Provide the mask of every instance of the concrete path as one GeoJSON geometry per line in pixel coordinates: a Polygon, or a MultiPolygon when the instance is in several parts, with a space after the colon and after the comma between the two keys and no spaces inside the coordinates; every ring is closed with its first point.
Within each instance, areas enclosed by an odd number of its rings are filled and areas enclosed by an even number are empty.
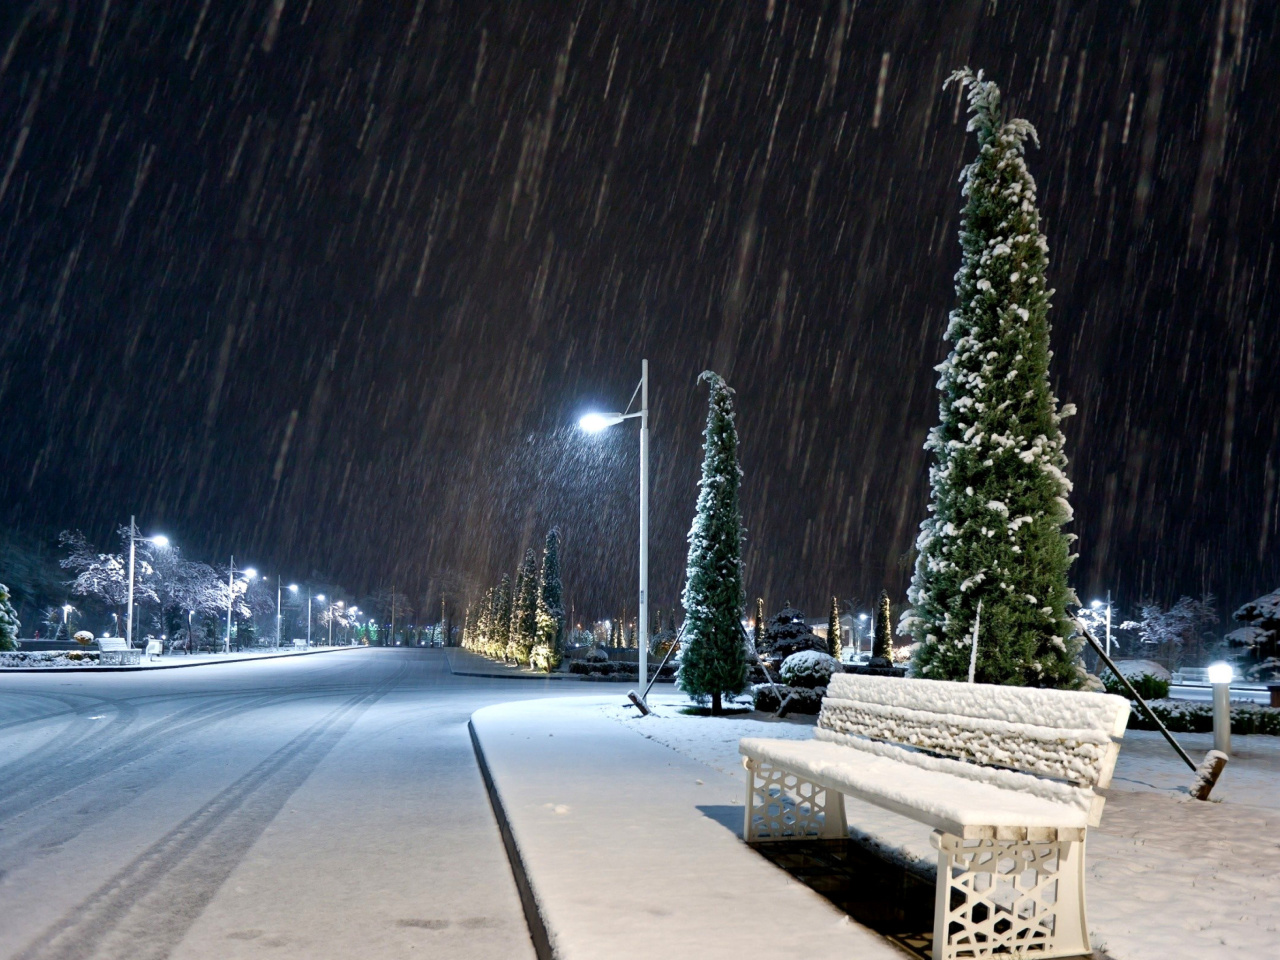
{"type": "Polygon", "coordinates": [[[0,675],[0,957],[16,960],[306,958],[531,958],[534,951],[468,734],[467,717],[485,704],[545,694],[540,684],[452,677],[441,651],[392,648],[208,666],[190,670],[0,675]]]}
{"type": "Polygon", "coordinates": [[[505,704],[481,709],[471,719],[552,953],[560,960],[622,960],[626,958],[695,957],[699,960],[734,960],[755,955],[900,960],[904,954],[746,847],[741,840],[743,788],[739,781],[645,738],[605,716],[603,706],[619,702],[617,695],[505,704]]]}

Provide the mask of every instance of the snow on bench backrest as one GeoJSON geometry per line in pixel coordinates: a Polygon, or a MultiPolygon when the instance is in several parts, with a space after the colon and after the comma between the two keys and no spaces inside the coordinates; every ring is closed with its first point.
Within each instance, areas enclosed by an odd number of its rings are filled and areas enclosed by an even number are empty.
{"type": "Polygon", "coordinates": [[[1130,710],[1127,700],[1115,695],[941,681],[838,674],[831,676],[819,719],[819,727],[839,733],[908,746],[986,766],[1001,767],[1091,786],[1104,787],[1109,783],[1119,746],[1111,740],[1123,736],[1130,710]]]}
{"type": "Polygon", "coordinates": [[[124,638],[104,638],[106,637],[95,640],[101,651],[108,651],[127,650],[128,646],[124,638]]]}

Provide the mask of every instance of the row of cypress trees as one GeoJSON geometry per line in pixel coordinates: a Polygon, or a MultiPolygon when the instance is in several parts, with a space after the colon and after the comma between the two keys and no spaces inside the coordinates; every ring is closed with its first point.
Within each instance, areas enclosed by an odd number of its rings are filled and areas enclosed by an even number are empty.
{"type": "Polygon", "coordinates": [[[462,641],[464,648],[491,658],[535,667],[548,672],[558,666],[563,655],[565,639],[565,622],[559,552],[560,530],[554,527],[546,534],[540,570],[534,548],[528,548],[516,572],[514,583],[506,573],[498,584],[486,591],[478,605],[467,615],[462,641]]]}

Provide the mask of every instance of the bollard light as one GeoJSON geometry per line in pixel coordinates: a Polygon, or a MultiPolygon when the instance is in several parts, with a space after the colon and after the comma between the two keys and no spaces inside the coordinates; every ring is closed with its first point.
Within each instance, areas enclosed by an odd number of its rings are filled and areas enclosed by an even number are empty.
{"type": "Polygon", "coordinates": [[[1208,666],[1207,671],[1208,678],[1213,690],[1213,705],[1214,749],[1230,756],[1230,685],[1233,675],[1233,669],[1229,663],[1217,662],[1208,666]]]}

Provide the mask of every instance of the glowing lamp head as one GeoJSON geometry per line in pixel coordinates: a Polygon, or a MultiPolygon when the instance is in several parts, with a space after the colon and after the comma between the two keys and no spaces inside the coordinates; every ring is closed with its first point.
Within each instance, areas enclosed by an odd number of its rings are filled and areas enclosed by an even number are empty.
{"type": "Polygon", "coordinates": [[[1096,599],[1091,602],[1091,607],[1096,610],[1102,608],[1103,604],[1101,600],[1096,600],[1096,599]]]}
{"type": "Polygon", "coordinates": [[[255,568],[248,568],[242,571],[243,576],[246,581],[256,578],[257,572],[255,568]]]}
{"type": "Polygon", "coordinates": [[[1208,679],[1210,684],[1229,684],[1233,676],[1233,669],[1230,664],[1223,662],[1216,662],[1208,666],[1207,671],[1208,679]]]}
{"type": "Polygon", "coordinates": [[[297,584],[291,584],[287,586],[288,590],[294,593],[297,593],[299,588],[297,584]]]}
{"type": "Polygon", "coordinates": [[[170,541],[165,535],[158,535],[153,537],[149,538],[151,543],[162,549],[168,548],[170,541]]]}
{"type": "Polygon", "coordinates": [[[587,433],[598,433],[611,426],[621,422],[624,418],[621,414],[613,413],[590,412],[579,419],[579,426],[587,433]]]}
{"type": "Polygon", "coordinates": [[[317,594],[315,599],[321,602],[326,602],[326,597],[322,594],[317,594]]]}

